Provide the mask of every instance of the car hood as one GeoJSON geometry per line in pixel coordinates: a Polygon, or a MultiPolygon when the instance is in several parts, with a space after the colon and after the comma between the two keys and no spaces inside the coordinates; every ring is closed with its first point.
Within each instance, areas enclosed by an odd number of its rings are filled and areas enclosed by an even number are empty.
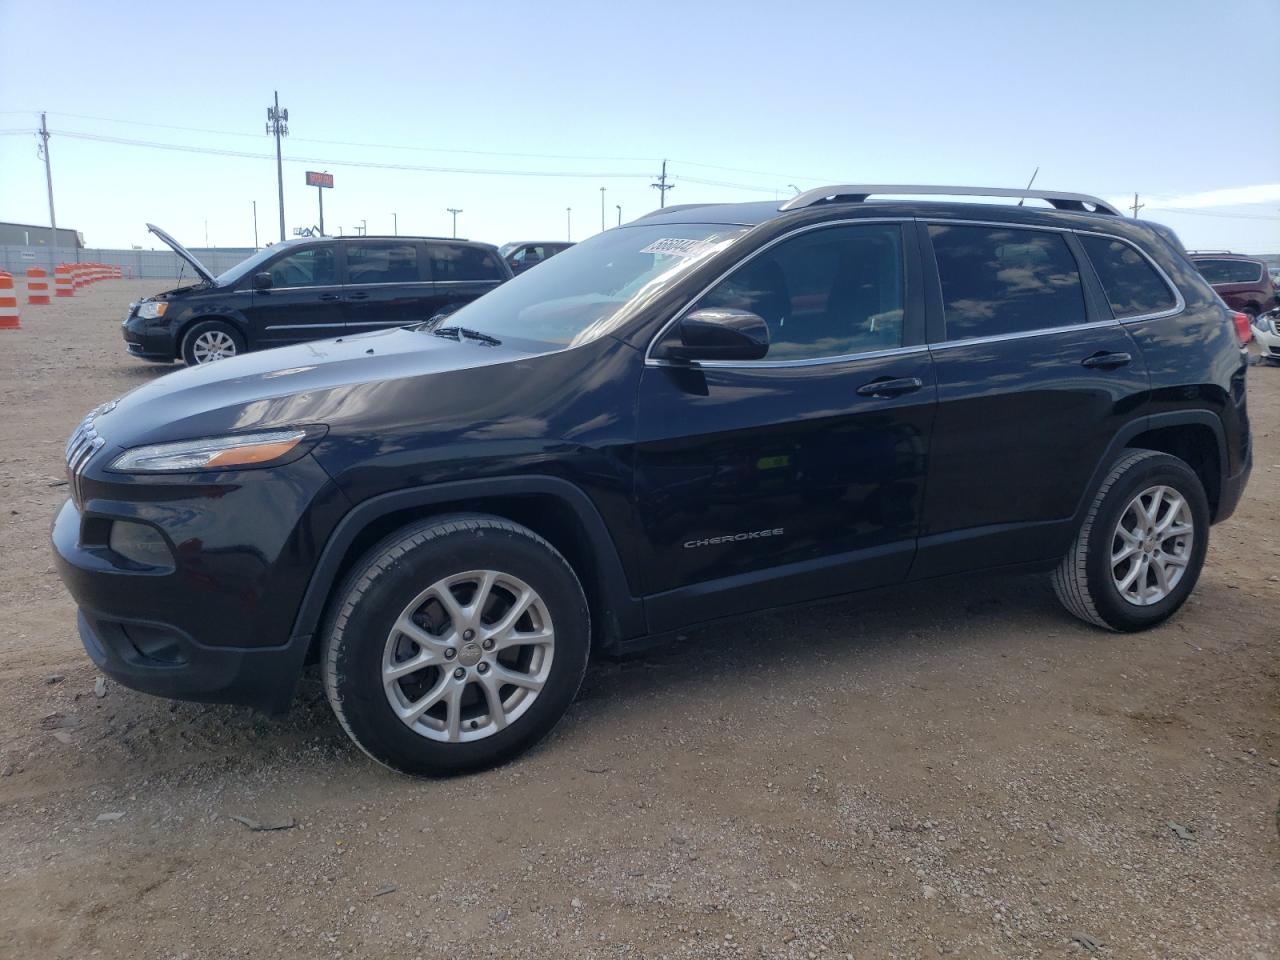
{"type": "MultiPolygon", "coordinates": [[[[398,382],[511,363],[548,350],[546,345],[526,343],[526,350],[505,343],[495,347],[468,340],[459,341],[414,329],[396,329],[325,341],[317,341],[252,353],[170,373],[121,397],[110,411],[100,415],[94,425],[108,444],[126,447],[240,431],[308,424],[324,424],[367,417],[398,382]]],[[[438,403],[450,400],[442,391],[438,403]]]]}
{"type": "Polygon", "coordinates": [[[202,279],[211,284],[215,283],[214,275],[184,247],[165,231],[154,224],[146,223],[147,229],[172,249],[193,268],[202,279]]]}

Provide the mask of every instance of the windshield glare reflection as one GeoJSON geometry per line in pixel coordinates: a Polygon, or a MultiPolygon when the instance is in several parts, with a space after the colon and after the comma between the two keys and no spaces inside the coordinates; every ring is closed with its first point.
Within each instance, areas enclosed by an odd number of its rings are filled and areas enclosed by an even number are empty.
{"type": "Polygon", "coordinates": [[[737,225],[680,223],[621,227],[606,231],[576,245],[520,275],[448,316],[449,325],[465,326],[499,338],[513,337],[575,347],[605,334],[642,307],[674,281],[745,234],[749,228],[737,225]]]}

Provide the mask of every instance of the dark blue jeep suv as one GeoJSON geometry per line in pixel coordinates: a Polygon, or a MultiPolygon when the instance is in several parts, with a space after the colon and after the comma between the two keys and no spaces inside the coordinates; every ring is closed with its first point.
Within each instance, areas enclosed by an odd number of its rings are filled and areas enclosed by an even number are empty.
{"type": "Polygon", "coordinates": [[[1139,631],[1173,615],[1197,583],[1212,525],[1234,511],[1251,469],[1241,331],[1166,227],[1124,219],[1101,200],[1074,194],[951,187],[828,186],[776,203],[670,207],[585,241],[447,316],[413,326],[271,350],[180,371],[93,410],[67,445],[71,494],[51,533],[62,577],[78,602],[81,637],[95,664],[123,684],[164,696],[244,703],[275,713],[289,706],[303,664],[318,660],[339,721],[370,756],[400,771],[427,775],[479,768],[514,756],[548,731],[574,698],[592,650],[624,651],[690,624],[892,584],[976,570],[1048,571],[1068,611],[1104,629],[1139,631]],[[1035,197],[1042,207],[938,199],[936,195],[1035,197]]]}

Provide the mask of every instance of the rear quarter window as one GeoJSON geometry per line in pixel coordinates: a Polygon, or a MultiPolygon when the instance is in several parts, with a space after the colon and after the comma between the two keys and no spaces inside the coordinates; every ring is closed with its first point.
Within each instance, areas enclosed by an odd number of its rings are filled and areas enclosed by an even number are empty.
{"type": "Polygon", "coordinates": [[[433,280],[440,282],[455,281],[476,281],[503,280],[506,276],[496,252],[482,247],[439,245],[428,245],[428,252],[433,280]]]}
{"type": "Polygon", "coordinates": [[[1177,302],[1176,295],[1143,254],[1126,242],[1098,235],[1080,234],[1079,239],[1096,272],[1116,318],[1127,318],[1163,312],[1174,308],[1177,302]]]}

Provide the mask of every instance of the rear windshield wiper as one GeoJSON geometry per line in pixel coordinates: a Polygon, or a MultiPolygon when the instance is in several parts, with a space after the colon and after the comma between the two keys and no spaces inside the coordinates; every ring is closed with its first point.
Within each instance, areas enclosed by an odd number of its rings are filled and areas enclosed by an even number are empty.
{"type": "Polygon", "coordinates": [[[431,329],[431,333],[437,336],[448,337],[459,341],[464,338],[474,340],[490,346],[500,345],[502,341],[495,337],[469,328],[457,326],[446,326],[431,329]]]}

